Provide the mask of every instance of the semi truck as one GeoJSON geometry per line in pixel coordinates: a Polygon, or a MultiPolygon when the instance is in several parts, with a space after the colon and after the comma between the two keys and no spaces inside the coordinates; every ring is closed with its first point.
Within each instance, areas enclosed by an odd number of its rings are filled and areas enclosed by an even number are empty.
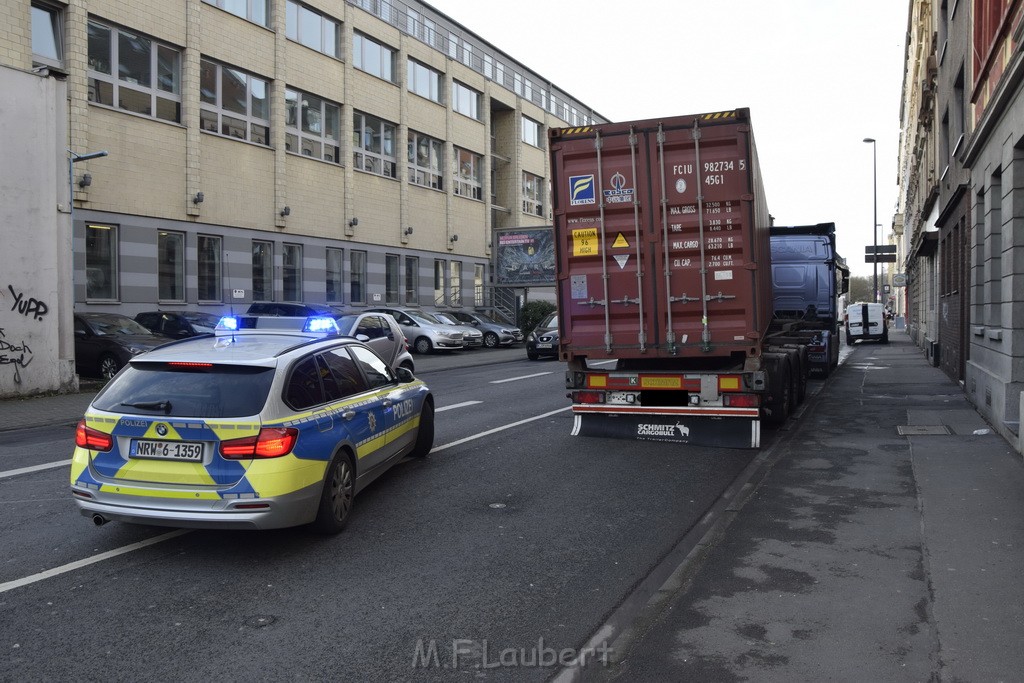
{"type": "Polygon", "coordinates": [[[843,321],[841,297],[849,291],[849,269],[844,259],[837,253],[835,224],[831,222],[799,226],[772,226],[770,230],[773,303],[774,320],[771,326],[777,330],[788,324],[789,335],[795,343],[807,344],[810,375],[826,377],[838,366],[843,321]]]}
{"type": "Polygon", "coordinates": [[[773,303],[770,218],[748,109],[549,130],[556,264],[556,293],[560,329],[559,358],[567,363],[566,388],[572,403],[574,435],[645,439],[724,447],[759,448],[762,422],[781,425],[805,395],[810,361],[809,339],[798,333],[806,322],[776,319],[773,303]]]}

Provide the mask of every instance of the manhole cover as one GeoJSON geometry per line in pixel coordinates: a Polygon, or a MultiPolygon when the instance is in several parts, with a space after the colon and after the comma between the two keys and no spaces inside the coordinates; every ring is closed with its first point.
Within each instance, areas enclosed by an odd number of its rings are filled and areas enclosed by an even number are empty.
{"type": "Polygon", "coordinates": [[[946,426],[910,425],[898,426],[898,433],[905,436],[914,435],[949,435],[950,431],[946,426]]]}

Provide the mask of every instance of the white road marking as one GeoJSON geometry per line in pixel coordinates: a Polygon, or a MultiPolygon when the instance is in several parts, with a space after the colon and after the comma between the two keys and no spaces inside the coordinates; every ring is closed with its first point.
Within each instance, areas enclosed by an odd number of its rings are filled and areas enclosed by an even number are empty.
{"type": "Polygon", "coordinates": [[[93,564],[174,538],[191,532],[191,529],[180,529],[89,557],[25,577],[0,584],[0,594],[5,592],[93,564]]]}
{"type": "Polygon", "coordinates": [[[42,464],[21,468],[5,471],[0,471],[0,478],[12,477],[17,475],[65,466],[71,465],[71,459],[66,460],[42,464]]]}
{"type": "Polygon", "coordinates": [[[450,405],[436,408],[434,413],[442,412],[448,410],[474,405],[482,403],[481,401],[466,401],[464,402],[450,405]]]}
{"type": "Polygon", "coordinates": [[[531,378],[547,375],[553,374],[554,373],[549,371],[547,372],[541,372],[523,376],[508,378],[500,380],[495,380],[488,383],[497,384],[531,378]]]}
{"type": "Polygon", "coordinates": [[[566,407],[524,419],[519,421],[495,428],[433,448],[430,452],[431,454],[487,436],[496,433],[541,419],[572,409],[571,405],[566,407]]]}

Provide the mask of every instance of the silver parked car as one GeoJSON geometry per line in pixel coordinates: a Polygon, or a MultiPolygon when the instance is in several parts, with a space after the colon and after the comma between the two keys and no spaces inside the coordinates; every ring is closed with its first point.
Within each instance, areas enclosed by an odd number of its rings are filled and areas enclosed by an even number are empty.
{"type": "Polygon", "coordinates": [[[445,324],[420,309],[380,307],[367,309],[372,312],[380,312],[389,314],[397,321],[407,339],[417,353],[425,354],[437,350],[451,350],[464,348],[464,329],[445,324]]]}
{"type": "Polygon", "coordinates": [[[415,368],[412,356],[408,350],[408,343],[401,328],[392,316],[386,313],[361,311],[342,312],[335,317],[341,334],[353,337],[364,343],[375,351],[394,369],[404,367],[414,372],[415,368]]]}
{"type": "Polygon", "coordinates": [[[457,327],[462,329],[464,334],[464,344],[465,348],[478,348],[484,345],[484,336],[481,331],[469,324],[460,321],[453,316],[449,311],[431,313],[432,317],[445,324],[457,327]]]}
{"type": "Polygon", "coordinates": [[[489,349],[521,342],[525,339],[521,330],[517,327],[496,321],[484,314],[475,312],[456,310],[458,311],[446,311],[445,314],[462,323],[473,325],[483,333],[483,345],[489,349]]]}

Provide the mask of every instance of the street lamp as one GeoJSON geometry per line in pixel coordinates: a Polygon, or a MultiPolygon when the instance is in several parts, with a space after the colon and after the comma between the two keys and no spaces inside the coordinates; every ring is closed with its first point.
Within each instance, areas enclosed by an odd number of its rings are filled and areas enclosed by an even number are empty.
{"type": "Polygon", "coordinates": [[[873,172],[874,194],[874,213],[872,222],[873,230],[873,243],[874,247],[873,256],[873,302],[878,302],[878,253],[877,230],[877,147],[876,140],[872,138],[865,138],[863,142],[872,144],[873,150],[873,172]]]}

